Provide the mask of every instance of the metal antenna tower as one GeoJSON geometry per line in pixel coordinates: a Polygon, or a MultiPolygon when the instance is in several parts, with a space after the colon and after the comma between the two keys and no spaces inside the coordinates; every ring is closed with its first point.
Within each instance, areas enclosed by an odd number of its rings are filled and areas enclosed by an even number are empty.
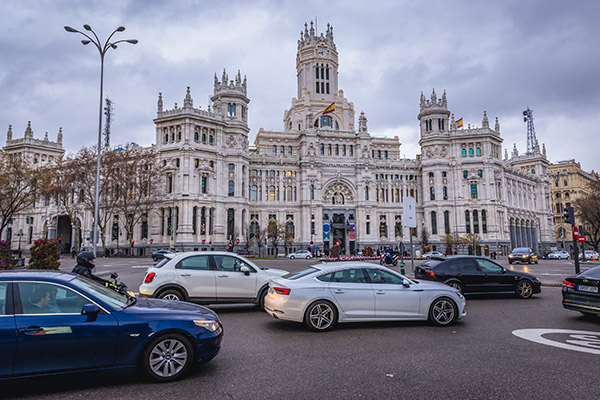
{"type": "Polygon", "coordinates": [[[105,141],[105,148],[110,148],[110,141],[111,123],[114,116],[114,103],[106,96],[105,102],[104,113],[106,122],[104,131],[105,141]]]}
{"type": "Polygon", "coordinates": [[[529,107],[523,112],[524,120],[527,124],[527,149],[526,154],[530,154],[534,152],[534,149],[538,146],[538,142],[536,136],[534,124],[533,112],[529,107]]]}

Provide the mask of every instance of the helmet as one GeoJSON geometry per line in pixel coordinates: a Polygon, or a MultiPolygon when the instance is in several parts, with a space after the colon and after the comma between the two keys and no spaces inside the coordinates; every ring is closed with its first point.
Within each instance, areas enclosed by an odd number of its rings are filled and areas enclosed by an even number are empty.
{"type": "Polygon", "coordinates": [[[93,252],[89,251],[81,251],[77,256],[77,264],[85,267],[89,269],[93,269],[95,266],[95,258],[96,258],[93,252]]]}

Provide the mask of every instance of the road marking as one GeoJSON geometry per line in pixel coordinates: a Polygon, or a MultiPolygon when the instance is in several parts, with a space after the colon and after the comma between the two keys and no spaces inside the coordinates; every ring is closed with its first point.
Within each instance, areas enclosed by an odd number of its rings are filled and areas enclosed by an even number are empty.
{"type": "Polygon", "coordinates": [[[135,266],[131,266],[131,268],[138,269],[143,269],[141,268],[145,269],[149,268],[149,266],[133,265],[135,266]]]}
{"type": "Polygon", "coordinates": [[[600,332],[574,330],[556,329],[520,329],[512,332],[515,336],[538,343],[564,349],[600,355],[600,332]],[[567,335],[561,339],[565,342],[544,338],[543,335],[554,334],[567,335]]]}

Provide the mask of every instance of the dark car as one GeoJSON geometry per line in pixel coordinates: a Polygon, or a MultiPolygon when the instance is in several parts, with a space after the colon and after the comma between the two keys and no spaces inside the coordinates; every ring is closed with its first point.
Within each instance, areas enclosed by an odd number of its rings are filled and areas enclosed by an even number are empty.
{"type": "Polygon", "coordinates": [[[415,268],[415,278],[445,283],[466,294],[505,293],[515,293],[522,298],[529,298],[535,293],[541,293],[541,283],[536,276],[521,272],[509,270],[484,257],[468,256],[458,256],[445,259],[433,259],[415,268]]]}
{"type": "Polygon", "coordinates": [[[532,249],[528,248],[514,248],[508,256],[509,265],[515,262],[524,263],[525,262],[529,264],[533,263],[538,264],[538,257],[532,249]]]}
{"type": "Polygon", "coordinates": [[[182,377],[196,362],[207,362],[219,353],[222,337],[222,327],[217,315],[210,309],[195,304],[124,296],[83,276],[55,271],[22,271],[18,272],[0,272],[0,352],[2,359],[0,366],[0,379],[37,375],[103,369],[134,370],[138,368],[154,381],[170,381],[182,377]]]}
{"type": "Polygon", "coordinates": [[[562,294],[563,298],[562,303],[564,308],[579,311],[587,316],[600,315],[600,264],[577,275],[566,278],[563,282],[562,294]]]}
{"type": "Polygon", "coordinates": [[[172,254],[177,253],[173,250],[169,249],[161,249],[152,253],[152,255],[151,256],[154,262],[164,259],[162,258],[165,258],[165,254],[172,254]]]}

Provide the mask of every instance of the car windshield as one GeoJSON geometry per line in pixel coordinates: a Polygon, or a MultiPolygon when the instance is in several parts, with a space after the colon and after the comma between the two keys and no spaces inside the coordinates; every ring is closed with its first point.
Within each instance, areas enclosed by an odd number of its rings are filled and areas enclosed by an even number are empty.
{"type": "Polygon", "coordinates": [[[80,289],[86,294],[90,294],[94,296],[110,306],[117,309],[121,309],[127,306],[128,300],[126,296],[122,295],[111,289],[103,286],[91,279],[81,276],[77,276],[70,282],[75,286],[80,289]]]}
{"type": "Polygon", "coordinates": [[[295,280],[319,271],[319,269],[313,267],[309,267],[309,268],[303,270],[290,273],[282,276],[282,278],[290,280],[295,280]]]}
{"type": "Polygon", "coordinates": [[[530,251],[530,249],[528,248],[516,248],[511,252],[514,253],[529,253],[530,251]]]}

